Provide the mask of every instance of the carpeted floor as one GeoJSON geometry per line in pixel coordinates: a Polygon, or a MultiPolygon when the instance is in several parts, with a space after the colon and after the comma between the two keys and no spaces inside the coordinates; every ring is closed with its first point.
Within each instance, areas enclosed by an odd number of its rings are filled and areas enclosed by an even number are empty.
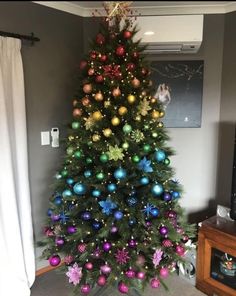
{"type": "MultiPolygon", "coordinates": [[[[55,271],[52,271],[37,277],[35,282],[32,288],[32,292],[31,296],[72,296],[72,291],[71,286],[68,282],[66,276],[55,271]]],[[[151,287],[147,287],[146,292],[141,296],[155,296],[153,295],[162,296],[203,296],[205,295],[190,284],[185,280],[180,278],[176,275],[171,275],[165,282],[169,288],[169,292],[166,292],[162,286],[160,289],[152,289],[151,287]]],[[[121,296],[121,294],[115,289],[111,287],[106,287],[102,289],[100,288],[93,291],[88,295],[92,296],[121,296]]],[[[135,296],[138,295],[133,292],[128,294],[130,295],[135,296]]]]}

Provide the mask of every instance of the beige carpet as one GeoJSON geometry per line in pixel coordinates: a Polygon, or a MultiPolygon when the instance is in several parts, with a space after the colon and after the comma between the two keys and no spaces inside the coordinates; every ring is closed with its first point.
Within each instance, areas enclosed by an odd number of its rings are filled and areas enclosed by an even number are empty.
{"type": "MultiPolygon", "coordinates": [[[[37,277],[35,282],[32,288],[32,292],[31,296],[72,296],[72,291],[71,286],[68,282],[65,275],[59,274],[55,271],[52,271],[37,277]]],[[[170,291],[166,292],[162,287],[159,289],[152,289],[151,287],[147,287],[146,292],[141,296],[155,296],[153,295],[162,296],[203,296],[205,295],[190,284],[185,280],[180,278],[176,275],[171,275],[165,282],[168,286],[170,291]]],[[[107,287],[104,289],[98,288],[90,293],[89,296],[118,296],[125,295],[120,293],[115,289],[111,287],[107,287]]],[[[133,296],[138,295],[133,292],[128,295],[133,296]]]]}

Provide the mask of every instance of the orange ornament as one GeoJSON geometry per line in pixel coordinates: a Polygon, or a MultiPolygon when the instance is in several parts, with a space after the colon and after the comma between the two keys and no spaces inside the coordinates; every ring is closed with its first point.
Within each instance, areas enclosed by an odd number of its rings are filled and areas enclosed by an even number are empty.
{"type": "Polygon", "coordinates": [[[92,89],[92,85],[90,84],[85,84],[83,87],[83,91],[88,94],[91,93],[92,89]]]}
{"type": "Polygon", "coordinates": [[[112,92],[112,95],[115,97],[117,97],[121,95],[121,91],[120,91],[119,87],[115,88],[114,88],[112,92]]]}
{"type": "Polygon", "coordinates": [[[102,101],[103,99],[103,95],[100,91],[94,95],[96,96],[94,97],[96,101],[102,101]]]}
{"type": "Polygon", "coordinates": [[[135,88],[138,88],[140,85],[140,81],[138,80],[140,79],[134,78],[131,83],[133,84],[131,85],[135,88]]]}

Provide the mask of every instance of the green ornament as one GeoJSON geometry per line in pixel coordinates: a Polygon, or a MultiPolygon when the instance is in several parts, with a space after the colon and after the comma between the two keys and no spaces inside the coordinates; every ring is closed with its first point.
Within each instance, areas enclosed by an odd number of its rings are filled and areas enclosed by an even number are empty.
{"type": "Polygon", "coordinates": [[[126,142],[125,141],[122,145],[122,148],[126,150],[129,148],[129,144],[126,142]]]}
{"type": "Polygon", "coordinates": [[[96,174],[96,178],[99,180],[103,180],[105,176],[103,172],[100,172],[96,174]]]}
{"type": "Polygon", "coordinates": [[[61,171],[62,178],[63,177],[69,176],[68,175],[68,171],[65,169],[61,171]]]}
{"type": "Polygon", "coordinates": [[[145,144],[143,147],[144,152],[149,152],[151,150],[151,146],[149,144],[145,144]]]}
{"type": "Polygon", "coordinates": [[[71,147],[66,148],[68,149],[66,150],[68,155],[72,155],[74,151],[73,147],[69,146],[71,147]]]}
{"type": "Polygon", "coordinates": [[[87,164],[91,164],[93,162],[91,158],[87,157],[89,158],[86,158],[86,162],[87,164]]]}
{"type": "Polygon", "coordinates": [[[104,154],[101,154],[100,159],[101,162],[106,163],[109,159],[108,155],[106,153],[102,153],[104,154]]]}
{"type": "Polygon", "coordinates": [[[133,157],[132,155],[132,161],[136,163],[138,163],[140,161],[140,157],[138,155],[134,155],[133,157]]]}
{"type": "Polygon", "coordinates": [[[78,150],[77,151],[76,150],[74,154],[75,158],[79,159],[80,157],[81,159],[81,152],[82,151],[78,150]]]}
{"type": "Polygon", "coordinates": [[[159,135],[155,132],[153,132],[152,135],[153,138],[157,138],[158,136],[159,135]]]}
{"type": "Polygon", "coordinates": [[[80,123],[78,122],[72,122],[72,129],[78,129],[80,127],[80,123]]]}
{"type": "Polygon", "coordinates": [[[164,162],[167,166],[168,165],[170,164],[170,159],[169,158],[165,158],[164,162]]]}
{"type": "Polygon", "coordinates": [[[123,127],[123,132],[127,134],[129,134],[132,130],[132,129],[131,125],[127,124],[126,123],[123,127]]]}

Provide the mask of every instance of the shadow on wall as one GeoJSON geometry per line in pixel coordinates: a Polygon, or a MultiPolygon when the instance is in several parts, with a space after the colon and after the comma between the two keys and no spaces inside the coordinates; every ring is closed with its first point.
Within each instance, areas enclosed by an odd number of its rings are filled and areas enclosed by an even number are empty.
{"type": "Polygon", "coordinates": [[[214,199],[210,199],[209,204],[208,202],[208,207],[205,207],[207,208],[201,210],[201,211],[189,213],[188,216],[188,221],[191,223],[198,223],[203,221],[215,215],[216,215],[216,201],[214,199]]]}

